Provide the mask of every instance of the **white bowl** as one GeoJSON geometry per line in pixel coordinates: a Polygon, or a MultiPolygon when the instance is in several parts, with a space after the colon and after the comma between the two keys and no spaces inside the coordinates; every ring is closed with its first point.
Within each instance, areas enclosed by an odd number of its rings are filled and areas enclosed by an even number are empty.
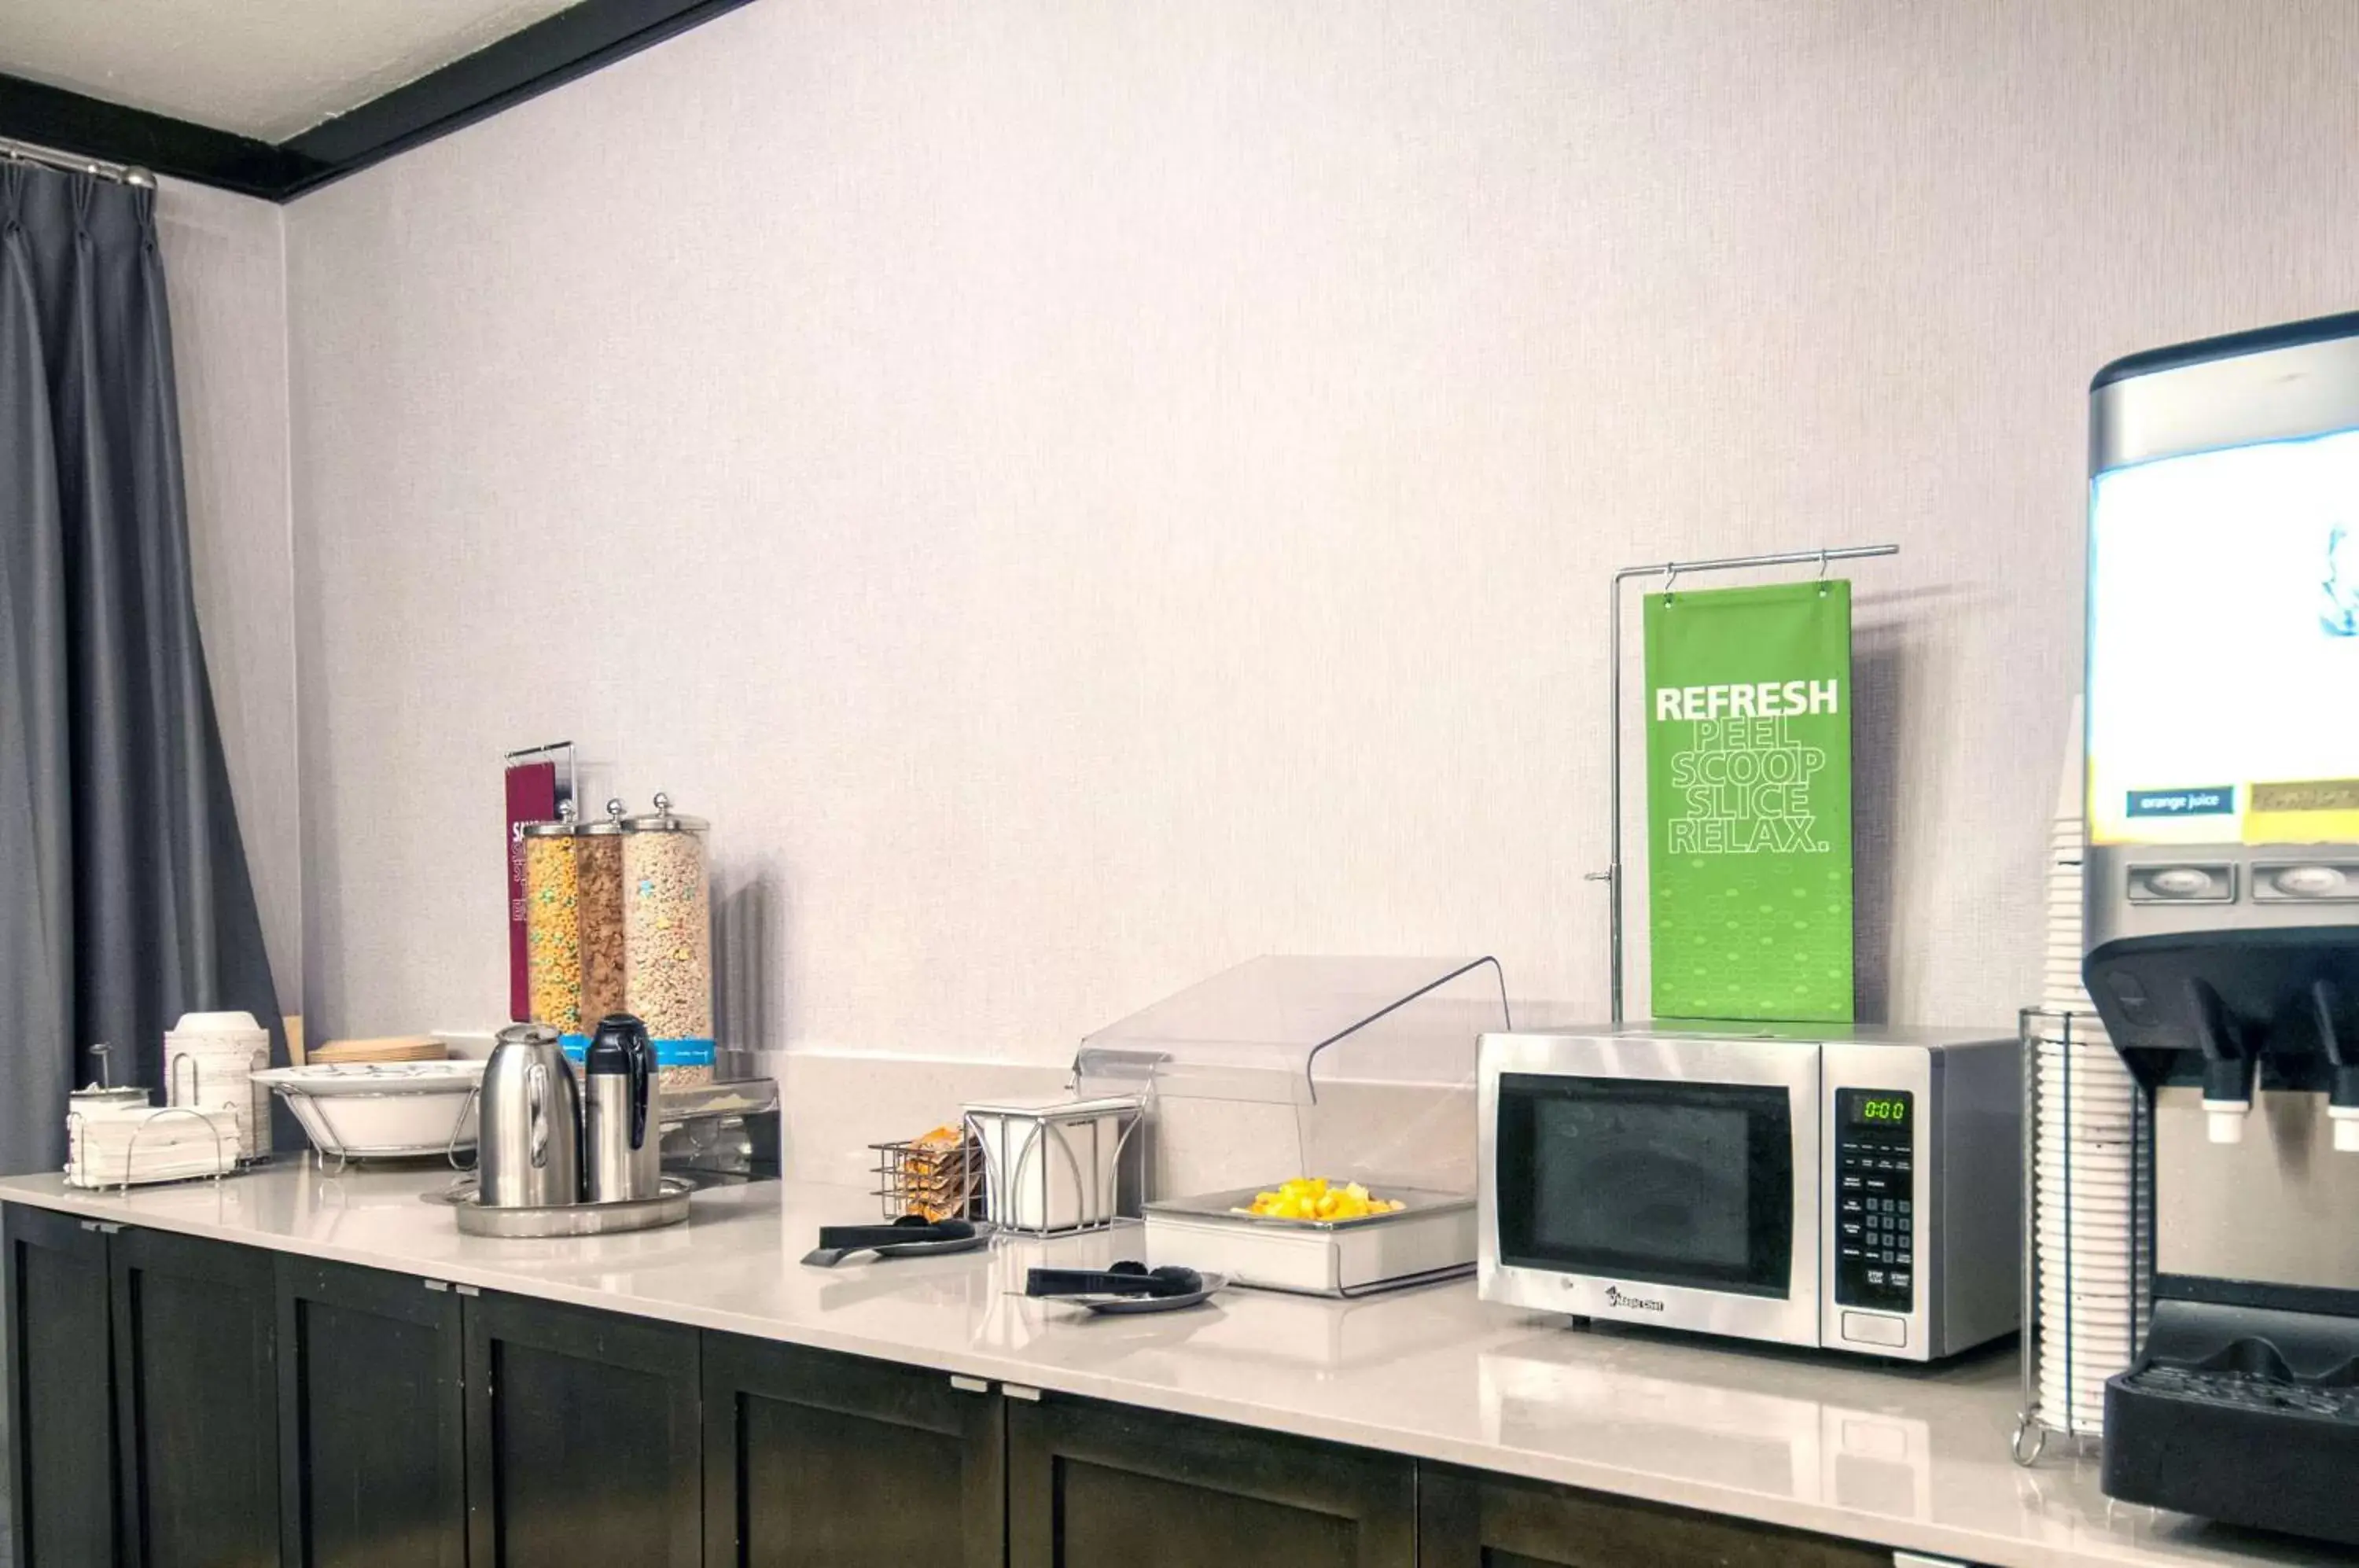
{"type": "Polygon", "coordinates": [[[372,1063],[316,1063],[299,1067],[276,1068],[255,1073],[254,1081],[318,1097],[371,1094],[429,1094],[467,1092],[479,1083],[488,1062],[482,1060],[451,1060],[408,1062],[372,1063]]]}
{"type": "Polygon", "coordinates": [[[299,1068],[277,1068],[253,1075],[279,1093],[313,1142],[325,1154],[346,1158],[436,1155],[475,1147],[477,1133],[475,1094],[486,1064],[479,1060],[399,1063],[314,1064],[299,1068]]]}

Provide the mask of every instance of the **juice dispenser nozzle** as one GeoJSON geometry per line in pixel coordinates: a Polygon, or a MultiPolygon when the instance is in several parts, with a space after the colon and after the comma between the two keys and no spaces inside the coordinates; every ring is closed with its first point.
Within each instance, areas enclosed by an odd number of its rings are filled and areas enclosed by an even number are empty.
{"type": "Polygon", "coordinates": [[[2219,1145],[2242,1143],[2246,1116],[2250,1114],[2257,1061],[2246,1049],[2242,1034],[2215,989],[2201,979],[2190,979],[2188,985],[2198,1029],[2198,1042],[2204,1059],[2202,1095],[2209,1141],[2219,1145]]]}
{"type": "Polygon", "coordinates": [[[2346,1035],[2338,1022],[2337,990],[2330,980],[2321,979],[2313,983],[2311,995],[2321,1044],[2332,1069],[2328,1105],[2336,1151],[2359,1154],[2359,1040],[2346,1035]]]}

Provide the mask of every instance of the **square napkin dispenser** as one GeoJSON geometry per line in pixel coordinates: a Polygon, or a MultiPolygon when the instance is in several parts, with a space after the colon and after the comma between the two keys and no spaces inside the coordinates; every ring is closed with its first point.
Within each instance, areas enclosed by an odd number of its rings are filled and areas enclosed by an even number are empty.
{"type": "Polygon", "coordinates": [[[964,1126],[984,1161],[986,1212],[999,1227],[1041,1236],[1103,1227],[1139,1202],[1140,1127],[1145,1113],[1143,1101],[1136,1095],[1104,1095],[1080,1099],[971,1104],[964,1108],[964,1126]]]}

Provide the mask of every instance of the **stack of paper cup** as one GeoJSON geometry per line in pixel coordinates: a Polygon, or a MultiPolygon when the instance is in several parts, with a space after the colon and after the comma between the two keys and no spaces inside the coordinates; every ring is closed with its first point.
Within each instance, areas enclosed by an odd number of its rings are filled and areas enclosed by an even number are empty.
{"type": "Polygon", "coordinates": [[[168,1105],[230,1113],[236,1127],[235,1158],[252,1160],[273,1151],[268,1090],[251,1082],[251,1074],[269,1067],[269,1036],[251,1015],[244,1012],[185,1014],[165,1038],[164,1058],[168,1105]]]}
{"type": "Polygon", "coordinates": [[[2101,1431],[2105,1378],[2128,1367],[2140,1316],[2150,1301],[2151,1238],[2137,1217],[2141,1204],[2136,1088],[2094,1019],[2084,1014],[2048,1014],[2036,1020],[2038,1117],[2035,1127],[2035,1239],[2038,1278],[2040,1414],[2050,1428],[2079,1433],[2101,1431]]]}
{"type": "Polygon", "coordinates": [[[2086,826],[2083,806],[2084,785],[2081,737],[2081,706],[2077,699],[2046,857],[2046,895],[2041,1006],[2046,1011],[2087,1013],[2089,1028],[2099,1028],[2082,977],[2084,880],[2082,867],[2086,826]]]}
{"type": "Polygon", "coordinates": [[[2093,1007],[2085,990],[2082,967],[2083,936],[2082,823],[2079,818],[2059,818],[2051,830],[2048,860],[2041,1005],[2046,1011],[2087,1013],[2094,1025],[2093,1007]]]}
{"type": "Polygon", "coordinates": [[[2104,1381],[2126,1367],[2151,1294],[2151,1234],[2137,1219],[2141,1206],[2138,1090],[2096,1015],[2082,981],[2084,815],[2078,703],[2049,844],[2041,1014],[2035,1018],[2037,1119],[2033,1129],[2040,1416],[2051,1429],[2092,1434],[2102,1431],[2104,1381]]]}

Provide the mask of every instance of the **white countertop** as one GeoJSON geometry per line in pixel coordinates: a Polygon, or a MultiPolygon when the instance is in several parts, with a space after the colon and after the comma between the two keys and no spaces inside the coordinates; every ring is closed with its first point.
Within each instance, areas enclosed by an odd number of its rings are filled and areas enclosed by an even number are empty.
{"type": "Polygon", "coordinates": [[[1480,1303],[1469,1280],[1345,1303],[1232,1290],[1201,1311],[1100,1319],[1019,1296],[1026,1267],[1045,1259],[1083,1265],[1141,1254],[1136,1229],[1045,1242],[1005,1238],[988,1253],[810,1269],[799,1263],[822,1223],[875,1221],[875,1199],[853,1189],[767,1182],[699,1192],[689,1225],[668,1230],[587,1240],[516,1241],[461,1236],[449,1212],[419,1198],[451,1181],[449,1171],[381,1171],[333,1176],[291,1165],[230,1179],[117,1193],[71,1191],[56,1175],[0,1179],[1,1200],[1344,1443],[2013,1568],[2064,1564],[2347,1563],[2349,1556],[2111,1502],[2099,1493],[2094,1458],[2055,1458],[2025,1471],[2007,1457],[2018,1399],[2012,1348],[1929,1371],[1698,1342],[1641,1330],[1571,1331],[1553,1319],[1480,1303]]]}

